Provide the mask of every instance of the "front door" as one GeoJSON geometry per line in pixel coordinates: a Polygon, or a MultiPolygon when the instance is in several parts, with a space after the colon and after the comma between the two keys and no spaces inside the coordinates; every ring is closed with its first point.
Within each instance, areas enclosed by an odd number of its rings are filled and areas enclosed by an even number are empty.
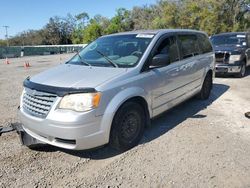
{"type": "Polygon", "coordinates": [[[179,86],[185,81],[181,79],[183,68],[184,70],[183,64],[180,60],[180,54],[178,48],[177,40],[176,36],[167,36],[160,41],[157,46],[153,53],[153,56],[160,54],[165,54],[169,56],[168,63],[166,60],[166,65],[158,68],[153,68],[150,72],[154,74],[155,79],[157,87],[154,87],[151,97],[152,97],[152,101],[153,117],[165,111],[173,106],[175,102],[176,97],[181,89],[179,86]]]}

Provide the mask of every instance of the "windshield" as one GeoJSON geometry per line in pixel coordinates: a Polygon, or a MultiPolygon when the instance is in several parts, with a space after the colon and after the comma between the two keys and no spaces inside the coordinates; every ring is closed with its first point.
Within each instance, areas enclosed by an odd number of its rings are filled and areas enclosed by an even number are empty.
{"type": "Polygon", "coordinates": [[[213,45],[217,46],[222,45],[237,45],[242,46],[246,45],[246,36],[244,35],[222,35],[224,36],[220,35],[222,36],[215,36],[211,37],[211,41],[213,45]]]}
{"type": "Polygon", "coordinates": [[[68,64],[73,64],[89,66],[94,66],[117,67],[134,67],[138,63],[146,49],[149,44],[154,36],[155,35],[149,34],[132,34],[128,35],[124,35],[110,36],[102,37],[98,39],[91,43],[83,49],[68,62],[68,64]]]}

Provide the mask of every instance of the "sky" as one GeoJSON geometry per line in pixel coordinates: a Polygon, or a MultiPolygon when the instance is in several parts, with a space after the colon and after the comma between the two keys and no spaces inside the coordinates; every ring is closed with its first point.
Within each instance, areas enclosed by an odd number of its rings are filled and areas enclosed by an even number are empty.
{"type": "Polygon", "coordinates": [[[1,8],[0,15],[0,39],[5,39],[5,25],[9,26],[8,30],[9,36],[13,36],[25,30],[32,29],[41,29],[48,21],[50,17],[57,16],[65,16],[69,13],[73,15],[76,15],[82,12],[87,12],[91,18],[92,17],[97,14],[110,18],[115,15],[116,9],[121,8],[131,9],[135,6],[139,6],[146,5],[155,4],[157,0],[5,0],[0,3],[1,8]]]}

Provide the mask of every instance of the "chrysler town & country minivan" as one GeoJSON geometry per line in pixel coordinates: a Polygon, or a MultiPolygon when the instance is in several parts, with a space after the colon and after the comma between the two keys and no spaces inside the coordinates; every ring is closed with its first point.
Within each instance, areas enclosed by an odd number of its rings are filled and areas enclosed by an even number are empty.
{"type": "Polygon", "coordinates": [[[41,142],[68,149],[79,150],[93,148],[110,143],[112,147],[122,150],[126,150],[138,144],[143,135],[144,128],[149,124],[151,119],[182,102],[194,96],[204,99],[209,97],[212,86],[214,71],[214,55],[212,47],[207,35],[203,32],[191,30],[149,30],[145,31],[136,31],[114,34],[101,37],[94,41],[84,48],[69,61],[32,77],[28,77],[24,82],[24,88],[21,98],[19,117],[26,133],[41,142]]]}

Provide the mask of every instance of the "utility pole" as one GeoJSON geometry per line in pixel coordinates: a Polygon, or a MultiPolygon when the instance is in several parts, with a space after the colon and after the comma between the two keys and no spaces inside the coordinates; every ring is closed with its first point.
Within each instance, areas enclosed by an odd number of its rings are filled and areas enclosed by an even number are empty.
{"type": "Polygon", "coordinates": [[[8,30],[9,26],[2,26],[5,28],[6,34],[5,36],[7,44],[7,47],[9,47],[8,34],[8,30]]]}

